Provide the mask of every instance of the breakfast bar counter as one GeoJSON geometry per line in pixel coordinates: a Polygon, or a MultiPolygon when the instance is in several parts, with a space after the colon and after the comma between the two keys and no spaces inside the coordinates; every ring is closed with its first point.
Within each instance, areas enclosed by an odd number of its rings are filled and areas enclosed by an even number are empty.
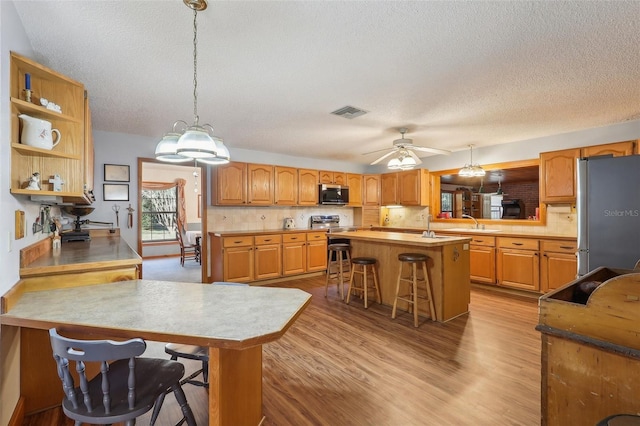
{"type": "Polygon", "coordinates": [[[137,337],[149,340],[200,345],[209,347],[209,425],[255,426],[262,422],[262,344],[275,340],[282,336],[309,303],[312,295],[297,289],[214,285],[146,280],[131,280],[112,283],[33,291],[3,296],[3,306],[12,306],[0,316],[0,323],[4,326],[20,327],[22,348],[40,355],[36,358],[23,358],[21,364],[21,392],[33,412],[59,404],[62,398],[62,389],[48,343],[47,329],[55,326],[63,335],[94,339],[127,339],[137,337]],[[35,388],[23,385],[30,382],[38,383],[35,388]],[[5,297],[16,298],[8,303],[5,297]]]}
{"type": "MultiPolygon", "coordinates": [[[[399,265],[398,254],[407,252],[424,253],[429,257],[427,268],[432,289],[437,321],[444,322],[468,312],[470,296],[470,268],[469,247],[470,237],[448,237],[428,238],[421,235],[393,232],[365,231],[356,231],[352,232],[331,233],[332,238],[344,238],[350,240],[352,257],[372,257],[377,259],[382,304],[392,305],[395,295],[395,289],[399,265]]],[[[428,312],[428,307],[419,303],[419,312],[428,312]]],[[[405,309],[404,305],[399,301],[398,308],[405,309]]]]}

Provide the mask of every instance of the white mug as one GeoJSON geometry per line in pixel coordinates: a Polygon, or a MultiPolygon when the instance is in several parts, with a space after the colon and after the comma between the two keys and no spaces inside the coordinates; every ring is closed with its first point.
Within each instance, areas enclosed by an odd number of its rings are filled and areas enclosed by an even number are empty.
{"type": "Polygon", "coordinates": [[[24,114],[17,115],[22,121],[21,143],[30,146],[48,150],[52,150],[61,140],[61,135],[58,129],[52,129],[52,126],[50,122],[29,116],[24,114]],[[53,141],[52,135],[53,133],[57,134],[55,144],[53,141]]]}

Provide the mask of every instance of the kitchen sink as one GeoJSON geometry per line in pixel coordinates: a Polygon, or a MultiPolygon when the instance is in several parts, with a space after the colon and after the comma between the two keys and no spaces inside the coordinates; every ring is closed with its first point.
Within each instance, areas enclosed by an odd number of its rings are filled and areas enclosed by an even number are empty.
{"type": "Polygon", "coordinates": [[[485,229],[465,228],[449,228],[445,229],[441,229],[440,231],[453,232],[457,232],[476,233],[496,233],[501,232],[501,230],[493,229],[485,229]]]}

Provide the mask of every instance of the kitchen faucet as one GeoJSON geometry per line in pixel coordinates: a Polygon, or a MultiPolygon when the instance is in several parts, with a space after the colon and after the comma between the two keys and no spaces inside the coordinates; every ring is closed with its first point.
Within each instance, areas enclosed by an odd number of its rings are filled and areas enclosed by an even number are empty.
{"type": "Polygon", "coordinates": [[[475,229],[479,229],[479,224],[477,220],[472,216],[465,214],[464,214],[460,217],[464,218],[468,218],[473,220],[475,224],[475,229]]]}

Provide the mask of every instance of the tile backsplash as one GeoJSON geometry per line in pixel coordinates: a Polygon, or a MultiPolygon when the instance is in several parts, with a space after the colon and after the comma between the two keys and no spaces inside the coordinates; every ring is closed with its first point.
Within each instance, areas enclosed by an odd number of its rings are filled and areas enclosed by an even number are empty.
{"type": "Polygon", "coordinates": [[[208,232],[223,231],[243,231],[283,229],[285,218],[294,218],[296,228],[309,228],[310,215],[340,215],[340,225],[347,226],[354,224],[354,209],[347,207],[328,207],[324,206],[308,207],[300,207],[292,206],[288,207],[208,207],[208,232]]]}

